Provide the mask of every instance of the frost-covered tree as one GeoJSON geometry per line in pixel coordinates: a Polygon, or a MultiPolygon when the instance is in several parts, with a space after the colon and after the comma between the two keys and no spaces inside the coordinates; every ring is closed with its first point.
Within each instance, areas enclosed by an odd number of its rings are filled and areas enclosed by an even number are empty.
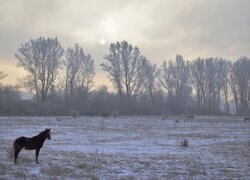
{"type": "Polygon", "coordinates": [[[163,88],[165,88],[167,91],[168,100],[171,105],[171,111],[174,113],[181,113],[185,112],[185,108],[188,101],[188,99],[191,93],[191,88],[189,78],[190,71],[189,70],[189,65],[188,61],[185,61],[181,55],[177,55],[175,61],[170,60],[168,61],[163,61],[163,63],[159,70],[159,80],[163,88]]]}
{"type": "Polygon", "coordinates": [[[193,87],[195,93],[196,93],[198,108],[199,113],[217,114],[221,111],[220,107],[222,99],[222,93],[227,104],[226,105],[227,112],[229,113],[228,94],[228,86],[227,88],[228,80],[228,62],[221,58],[208,58],[204,59],[198,58],[196,60],[192,61],[190,66],[191,74],[191,80],[193,87]]]}
{"type": "Polygon", "coordinates": [[[157,69],[155,64],[148,63],[148,65],[146,67],[145,72],[146,70],[145,77],[146,75],[145,91],[149,93],[150,97],[152,103],[154,103],[154,99],[153,95],[156,90],[157,84],[157,78],[158,74],[157,69]]]}
{"type": "Polygon", "coordinates": [[[95,70],[94,61],[91,56],[92,55],[86,54],[85,54],[82,48],[77,44],[76,43],[74,48],[68,48],[66,52],[64,64],[65,72],[66,75],[65,80],[65,90],[66,96],[68,95],[72,95],[78,91],[83,91],[81,90],[89,91],[92,86],[94,75],[95,77],[95,70]]]}
{"type": "Polygon", "coordinates": [[[222,86],[221,84],[222,82],[221,69],[220,60],[217,58],[209,58],[205,60],[206,67],[205,70],[206,89],[207,89],[206,93],[207,105],[207,113],[211,114],[215,114],[219,113],[220,98],[220,94],[222,86]]]}
{"type": "Polygon", "coordinates": [[[18,61],[17,64],[18,66],[23,68],[27,72],[27,76],[23,80],[23,84],[32,91],[35,92],[37,101],[45,101],[47,97],[49,91],[55,81],[58,74],[59,66],[60,66],[64,50],[61,46],[57,38],[47,38],[41,37],[36,39],[32,39],[26,43],[22,44],[15,56],[18,61]]]}
{"type": "MultiPolygon", "coordinates": [[[[4,79],[4,78],[8,75],[4,73],[4,71],[0,71],[0,80],[4,79]]],[[[1,82],[0,85],[1,87],[1,82]]]]}
{"type": "Polygon", "coordinates": [[[219,99],[221,97],[225,104],[225,111],[228,115],[230,113],[230,109],[229,102],[230,99],[229,84],[230,66],[230,61],[222,59],[220,59],[219,62],[219,68],[220,66],[219,73],[219,77],[221,77],[217,80],[219,80],[219,84],[218,84],[220,87],[222,92],[221,93],[222,95],[219,95],[218,96],[219,99]]]}
{"type": "Polygon", "coordinates": [[[205,60],[200,58],[195,59],[197,60],[192,61],[190,66],[191,74],[191,80],[194,90],[196,93],[198,108],[199,112],[201,113],[205,111],[205,107],[206,97],[205,99],[206,91],[205,87],[206,89],[205,72],[205,60]]]}
{"type": "Polygon", "coordinates": [[[136,96],[142,92],[146,80],[145,75],[146,71],[146,67],[149,63],[146,57],[141,54],[138,47],[134,47],[126,41],[121,41],[123,42],[112,43],[109,49],[109,53],[104,56],[104,59],[107,61],[101,65],[103,70],[108,72],[110,80],[113,82],[114,86],[118,93],[121,98],[126,94],[127,100],[134,96],[136,96]]]}
{"type": "Polygon", "coordinates": [[[4,71],[0,71],[0,80],[4,79],[4,78],[8,75],[4,73],[4,71]]]}
{"type": "Polygon", "coordinates": [[[232,64],[231,75],[231,85],[235,103],[236,109],[236,113],[240,115],[243,115],[248,114],[249,103],[250,99],[250,59],[247,57],[240,57],[237,61],[232,64]]]}

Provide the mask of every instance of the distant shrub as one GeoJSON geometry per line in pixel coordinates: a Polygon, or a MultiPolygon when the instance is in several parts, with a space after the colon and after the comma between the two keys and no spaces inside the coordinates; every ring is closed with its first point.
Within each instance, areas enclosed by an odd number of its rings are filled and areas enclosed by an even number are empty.
{"type": "Polygon", "coordinates": [[[56,119],[59,123],[61,121],[61,117],[56,117],[56,119]]]}
{"type": "Polygon", "coordinates": [[[168,115],[166,114],[162,114],[161,119],[163,121],[168,119],[168,115]]]}
{"type": "Polygon", "coordinates": [[[78,111],[72,110],[70,113],[71,117],[73,118],[77,118],[79,115],[78,111]]]}
{"type": "Polygon", "coordinates": [[[110,116],[110,114],[108,113],[102,113],[100,116],[103,118],[109,118],[110,116]]]}
{"type": "Polygon", "coordinates": [[[117,118],[119,114],[118,111],[113,111],[112,113],[112,117],[117,118]]]}
{"type": "Polygon", "coordinates": [[[194,115],[190,114],[186,116],[188,117],[186,118],[190,119],[194,119],[196,117],[194,115]]]}

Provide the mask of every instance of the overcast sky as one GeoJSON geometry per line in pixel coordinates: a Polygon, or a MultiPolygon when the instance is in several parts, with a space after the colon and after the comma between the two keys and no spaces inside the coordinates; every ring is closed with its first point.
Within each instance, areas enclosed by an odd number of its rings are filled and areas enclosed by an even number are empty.
{"type": "Polygon", "coordinates": [[[95,60],[97,74],[95,80],[95,85],[97,86],[110,84],[107,75],[100,70],[99,64],[104,62],[103,55],[108,52],[109,44],[118,41],[126,40],[133,45],[138,46],[144,56],[151,60],[150,61],[159,65],[165,60],[174,59],[177,53],[183,55],[185,59],[191,60],[200,57],[222,57],[233,61],[242,56],[246,56],[250,57],[250,0],[40,0],[0,0],[0,70],[4,70],[8,75],[4,81],[5,84],[16,84],[16,77],[21,77],[23,73],[23,69],[15,67],[16,61],[14,56],[20,44],[40,36],[49,37],[57,37],[65,49],[71,46],[78,42],[85,52],[90,53],[95,60]],[[99,42],[102,40],[106,40],[104,46],[99,42]]]}

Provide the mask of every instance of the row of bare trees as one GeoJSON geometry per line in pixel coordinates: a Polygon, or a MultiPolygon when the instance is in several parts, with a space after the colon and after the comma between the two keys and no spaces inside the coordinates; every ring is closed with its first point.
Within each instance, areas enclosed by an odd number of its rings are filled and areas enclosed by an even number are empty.
{"type": "Polygon", "coordinates": [[[27,74],[21,81],[22,85],[30,90],[30,92],[34,92],[36,95],[36,101],[46,101],[48,94],[58,90],[59,88],[63,89],[66,100],[71,99],[77,94],[82,91],[89,91],[91,87],[93,78],[95,74],[94,60],[92,59],[91,55],[84,53],[83,49],[77,44],[72,48],[68,48],[65,52],[57,38],[45,38],[41,37],[34,40],[32,39],[26,43],[22,44],[15,56],[18,61],[18,65],[26,70],[27,74]]]}
{"type": "Polygon", "coordinates": [[[250,59],[246,57],[240,57],[235,63],[221,58],[205,58],[207,59],[198,58],[192,61],[184,60],[181,55],[177,55],[175,60],[163,61],[162,65],[157,69],[156,64],[151,64],[149,60],[142,55],[138,47],[134,47],[125,41],[122,42],[112,43],[110,46],[109,53],[103,58],[107,61],[101,65],[104,71],[108,72],[110,80],[112,81],[117,92],[122,99],[126,96],[128,100],[144,93],[148,93],[152,104],[154,104],[154,94],[158,93],[163,90],[167,105],[164,111],[176,114],[188,113],[192,110],[200,114],[217,114],[224,113],[228,114],[232,113],[237,114],[248,114],[250,93],[250,69],[249,67],[250,59]]]}
{"type": "MultiPolygon", "coordinates": [[[[93,90],[93,79],[95,75],[95,70],[94,59],[77,44],[64,50],[57,38],[47,38],[41,37],[22,44],[15,55],[18,62],[18,66],[24,68],[28,74],[20,81],[20,85],[28,89],[35,94],[36,102],[49,103],[53,108],[45,108],[44,111],[50,110],[56,107],[55,104],[63,111],[74,109],[84,112],[90,111],[99,113],[117,111],[124,114],[157,114],[161,113],[176,114],[185,114],[189,113],[202,114],[220,114],[222,113],[243,115],[248,114],[249,110],[250,90],[250,59],[246,57],[240,57],[237,61],[233,62],[220,58],[198,58],[192,61],[186,60],[180,55],[176,56],[175,60],[163,61],[159,67],[151,63],[140,51],[138,47],[132,45],[125,41],[113,43],[111,44],[108,52],[104,57],[104,63],[101,64],[102,69],[108,73],[108,77],[112,81],[115,92],[109,92],[105,86],[93,90]]],[[[6,74],[0,71],[0,79],[4,78],[6,74]]]]}
{"type": "Polygon", "coordinates": [[[207,59],[198,58],[192,61],[183,60],[183,56],[177,55],[175,61],[164,61],[159,71],[159,80],[161,84],[167,91],[169,102],[172,104],[173,112],[175,108],[175,113],[187,113],[188,107],[192,97],[195,97],[196,113],[205,114],[217,114],[224,113],[229,114],[231,113],[240,115],[247,114],[249,110],[250,86],[250,59],[246,57],[240,57],[235,63],[221,58],[205,58],[207,59]]]}

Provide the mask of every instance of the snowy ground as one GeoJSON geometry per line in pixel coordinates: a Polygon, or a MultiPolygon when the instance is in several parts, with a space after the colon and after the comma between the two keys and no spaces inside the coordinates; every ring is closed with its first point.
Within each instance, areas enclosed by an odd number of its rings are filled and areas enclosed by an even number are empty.
{"type": "Polygon", "coordinates": [[[65,117],[0,117],[0,179],[103,179],[250,179],[250,122],[243,123],[243,118],[237,117],[197,117],[187,122],[178,117],[171,117],[167,120],[162,121],[160,117],[139,117],[98,118],[82,117],[77,118],[65,117]],[[52,139],[45,141],[44,146],[40,152],[39,159],[40,165],[35,164],[35,152],[24,150],[19,154],[18,166],[14,166],[12,160],[4,148],[4,146],[11,147],[13,140],[19,136],[26,136],[28,137],[36,135],[46,128],[52,128],[52,139]],[[188,140],[188,147],[183,147],[180,145],[184,138],[188,140]],[[177,118],[179,122],[174,122],[177,118]]]}

